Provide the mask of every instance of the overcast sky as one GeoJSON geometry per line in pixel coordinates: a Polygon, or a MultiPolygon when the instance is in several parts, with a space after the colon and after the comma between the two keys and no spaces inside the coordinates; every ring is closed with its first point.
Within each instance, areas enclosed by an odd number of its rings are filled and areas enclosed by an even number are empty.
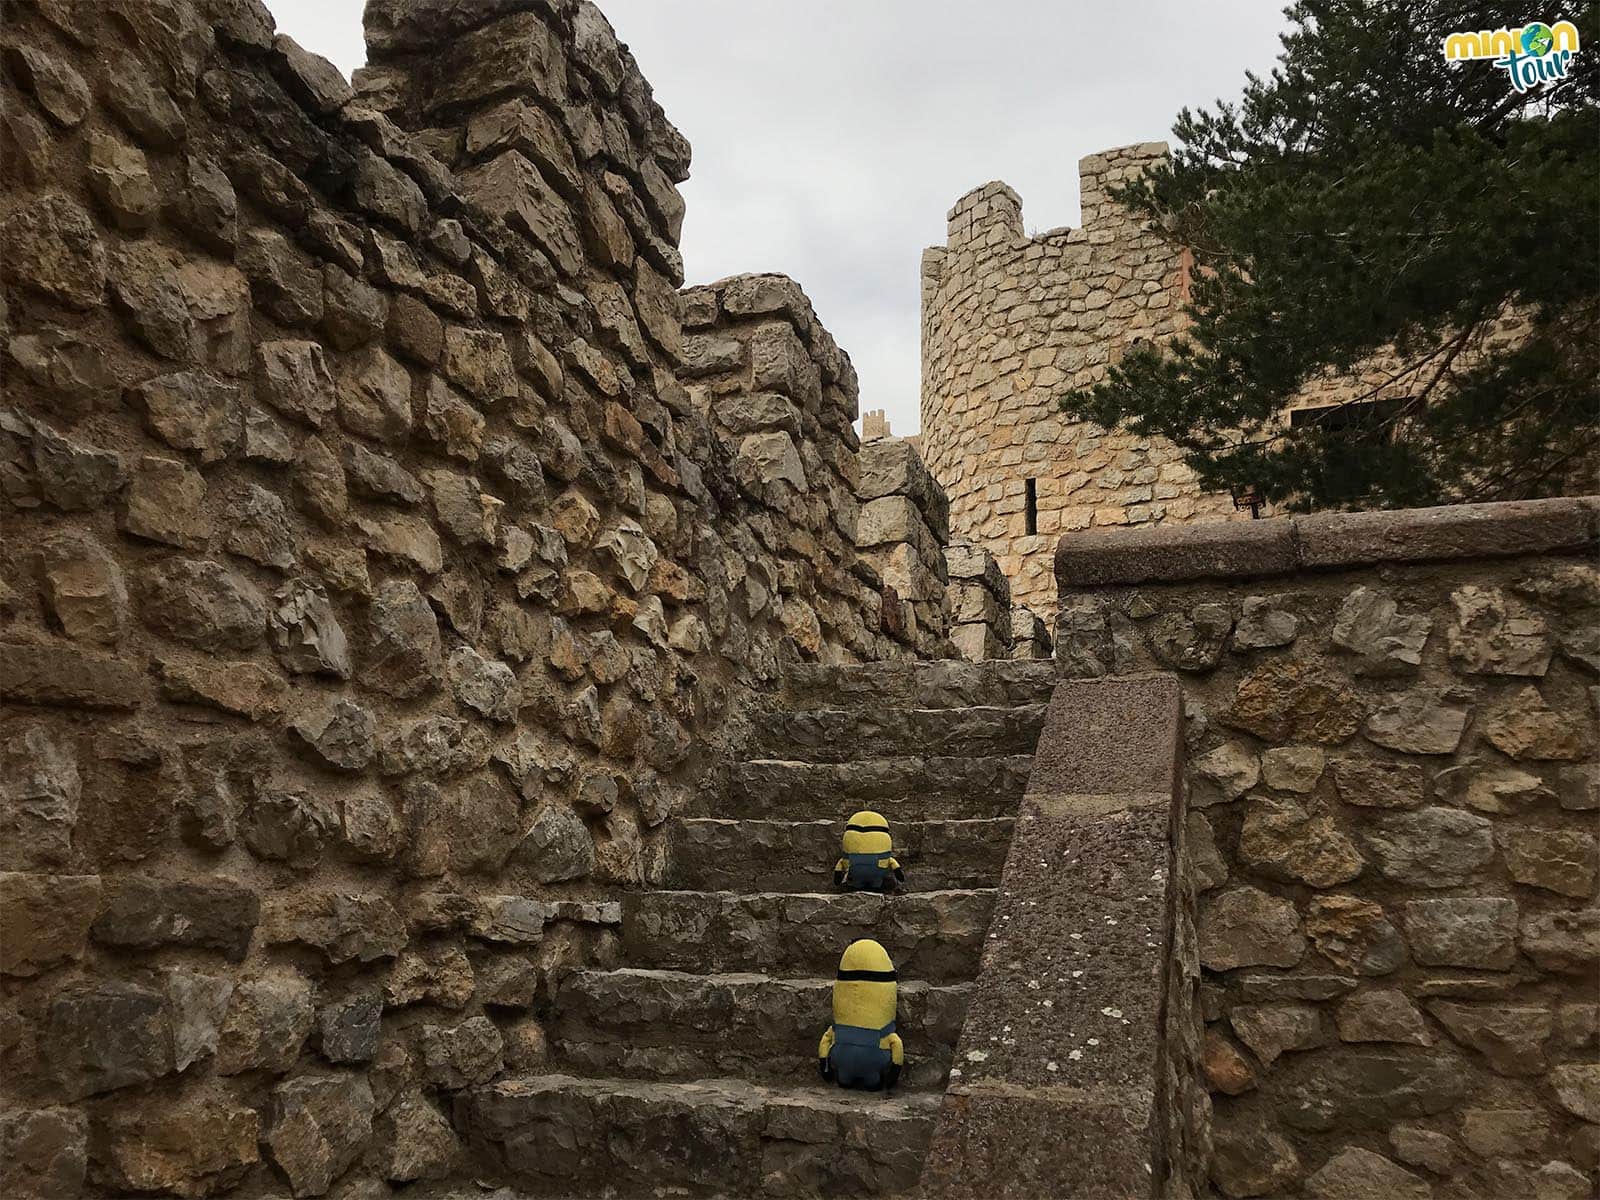
{"type": "MultiPolygon", "coordinates": [[[[689,283],[750,271],[780,271],[797,279],[861,375],[861,409],[886,408],[896,434],[918,429],[920,258],[923,247],[945,241],[945,212],[964,191],[992,179],[1004,179],[1021,193],[1029,232],[1078,223],[1077,159],[1112,146],[1166,138],[1178,109],[1238,95],[1247,69],[1264,72],[1276,58],[1283,0],[623,0],[598,0],[624,42],[628,42],[667,113],[694,146],[693,176],[682,188],[688,207],[682,246],[689,283]]],[[[364,61],[360,0],[267,0],[281,30],[349,72],[364,61]]]]}

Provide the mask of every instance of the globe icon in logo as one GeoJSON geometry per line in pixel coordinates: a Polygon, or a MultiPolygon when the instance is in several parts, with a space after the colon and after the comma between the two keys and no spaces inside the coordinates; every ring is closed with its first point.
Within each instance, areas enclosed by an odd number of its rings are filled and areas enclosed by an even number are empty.
{"type": "Polygon", "coordinates": [[[1542,23],[1532,23],[1525,27],[1521,34],[1521,46],[1524,53],[1535,56],[1542,56],[1549,52],[1553,45],[1553,32],[1549,26],[1542,23]]]}

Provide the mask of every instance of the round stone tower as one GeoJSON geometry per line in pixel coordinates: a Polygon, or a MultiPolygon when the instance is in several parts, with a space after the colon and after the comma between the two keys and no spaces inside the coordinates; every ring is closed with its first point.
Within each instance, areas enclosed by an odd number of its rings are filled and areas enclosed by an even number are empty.
{"type": "Polygon", "coordinates": [[[1056,606],[1051,553],[1061,533],[1096,526],[1232,517],[1230,497],[1203,494],[1171,445],[1068,420],[1056,406],[1062,392],[1094,382],[1136,341],[1168,336],[1179,326],[1189,261],[1108,194],[1111,187],[1166,155],[1165,143],[1147,143],[1107,151],[1080,160],[1082,228],[1058,228],[1031,238],[1024,235],[1019,195],[1003,182],[992,182],[965,194],[949,212],[947,245],[926,249],[922,264],[921,450],[927,465],[949,496],[952,538],[981,544],[995,555],[1011,583],[1013,600],[1049,616],[1056,606]]]}

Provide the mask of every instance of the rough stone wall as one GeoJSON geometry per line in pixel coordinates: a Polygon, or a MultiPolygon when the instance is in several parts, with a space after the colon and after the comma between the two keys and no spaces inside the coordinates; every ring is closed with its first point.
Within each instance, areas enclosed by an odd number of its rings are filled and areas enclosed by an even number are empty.
{"type": "Polygon", "coordinates": [[[984,548],[958,541],[946,549],[945,562],[950,580],[949,601],[952,639],[961,657],[974,661],[1011,657],[1014,619],[1008,583],[993,555],[984,548]]]}
{"type": "Polygon", "coordinates": [[[914,445],[904,439],[883,438],[863,444],[860,458],[861,470],[857,493],[861,505],[855,536],[864,561],[877,572],[883,583],[884,624],[887,631],[922,657],[953,657],[948,632],[951,615],[947,610],[946,548],[949,538],[949,513],[946,495],[926,469],[914,445]]]}
{"type": "Polygon", "coordinates": [[[1056,560],[1063,593],[1057,660],[1069,676],[1171,671],[1183,684],[1187,717],[1190,879],[1199,899],[1206,1075],[1216,1112],[1210,1178],[1225,1196],[1590,1196],[1600,1167],[1600,908],[1600,791],[1596,713],[1600,703],[1600,504],[1562,500],[1066,537],[1056,560]]]}
{"type": "Polygon", "coordinates": [[[0,219],[4,393],[0,421],[0,1195],[319,1194],[465,1173],[445,1108],[456,1089],[540,1064],[543,1036],[531,1006],[565,968],[609,959],[621,890],[645,877],[661,824],[700,777],[739,690],[771,680],[781,657],[870,658],[886,647],[850,552],[854,392],[847,363],[819,328],[759,313],[739,351],[779,373],[771,388],[799,405],[773,463],[813,482],[801,501],[723,446],[729,428],[681,385],[677,237],[688,150],[594,6],[562,0],[374,0],[366,13],[372,61],[353,93],[332,67],[281,37],[255,0],[40,0],[4,7],[0,219]]]}
{"type": "Polygon", "coordinates": [[[1183,257],[1108,196],[1111,187],[1165,154],[1163,142],[1114,149],[1080,160],[1082,225],[1025,237],[1019,196],[1004,183],[989,183],[963,196],[950,211],[947,245],[925,250],[922,267],[922,449],[929,468],[950,495],[953,536],[985,546],[997,556],[1017,602],[1049,615],[1055,596],[1049,553],[1063,533],[1094,527],[1232,517],[1230,497],[1201,494],[1172,446],[1068,420],[1055,405],[1063,391],[1095,382],[1136,341],[1163,338],[1180,328],[1183,257]],[[1027,479],[1036,479],[1036,535],[1026,532],[1027,479]]]}
{"type": "Polygon", "coordinates": [[[836,663],[897,656],[898,614],[857,554],[857,483],[867,466],[852,424],[857,414],[858,390],[853,366],[818,321],[808,299],[794,282],[778,274],[734,277],[683,292],[684,341],[682,370],[692,408],[706,418],[737,494],[730,499],[742,512],[730,544],[729,572],[746,574],[753,597],[770,598],[783,628],[805,655],[836,663]]]}

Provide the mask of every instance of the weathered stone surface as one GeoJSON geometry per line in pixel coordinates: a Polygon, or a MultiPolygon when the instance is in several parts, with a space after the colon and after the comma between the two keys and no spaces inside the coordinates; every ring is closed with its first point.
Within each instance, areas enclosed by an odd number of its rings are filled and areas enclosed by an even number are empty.
{"type": "Polygon", "coordinates": [[[1538,775],[1513,768],[1496,767],[1470,760],[1461,765],[1441,772],[1435,777],[1434,792],[1442,798],[1455,800],[1476,811],[1499,815],[1519,813],[1536,802],[1552,800],[1553,796],[1538,775]]]}
{"type": "Polygon", "coordinates": [[[461,1147],[448,1121],[422,1094],[414,1092],[402,1097],[389,1108],[378,1121],[375,1132],[375,1143],[378,1169],[382,1177],[394,1183],[404,1183],[418,1180],[447,1178],[460,1163],[461,1147]]]}
{"type": "Polygon", "coordinates": [[[514,861],[530,870],[536,879],[545,883],[585,877],[595,869],[595,855],[593,838],[584,823],[571,811],[557,805],[549,805],[539,810],[515,853],[514,861]]]}
{"type": "Polygon", "coordinates": [[[141,232],[151,227],[157,219],[160,207],[160,196],[143,152],[107,135],[91,132],[86,176],[92,194],[117,228],[126,232],[141,232]]]}
{"type": "Polygon", "coordinates": [[[1447,631],[1447,649],[1457,670],[1470,674],[1544,676],[1554,649],[1547,621],[1533,609],[1505,595],[1500,589],[1468,585],[1450,593],[1455,618],[1447,631]]]}
{"type": "Polygon", "coordinates": [[[1574,831],[1513,827],[1499,831],[1498,838],[1508,873],[1516,882],[1574,897],[1585,898],[1594,895],[1600,876],[1600,845],[1593,834],[1574,831]]]}
{"type": "Polygon", "coordinates": [[[256,349],[254,381],[256,397],[285,416],[319,430],[337,406],[334,385],[321,345],[311,341],[281,340],[261,343],[256,349]]]}
{"type": "Polygon", "coordinates": [[[1340,799],[1346,803],[1370,808],[1416,808],[1426,799],[1425,778],[1421,766],[1382,759],[1339,758],[1332,762],[1332,773],[1335,787],[1340,799]]]}
{"type": "Polygon", "coordinates": [[[451,1009],[460,1009],[471,1000],[476,988],[475,975],[470,962],[458,946],[448,945],[421,952],[408,950],[399,956],[384,986],[384,997],[387,1007],[399,1007],[424,1002],[451,1009]]]}
{"type": "Polygon", "coordinates": [[[217,1050],[217,1073],[226,1076],[257,1069],[280,1075],[292,1068],[312,1028],[314,1016],[311,985],[301,976],[291,971],[281,971],[240,980],[234,990],[217,1050]]]}
{"type": "Polygon", "coordinates": [[[1553,710],[1535,687],[1528,686],[1505,698],[1491,713],[1482,728],[1483,734],[1496,749],[1516,760],[1580,760],[1592,753],[1594,748],[1592,722],[1579,713],[1553,710]]]}
{"type": "Polygon", "coordinates": [[[1518,907],[1512,899],[1487,897],[1454,897],[1428,900],[1411,900],[1402,905],[1402,917],[1415,959],[1423,965],[1486,968],[1503,971],[1515,962],[1518,907]]]}
{"type": "Polygon", "coordinates": [[[1365,727],[1366,737],[1376,744],[1403,753],[1425,755],[1452,754],[1459,745],[1469,717],[1469,709],[1450,704],[1437,692],[1419,691],[1404,695],[1400,699],[1379,708],[1368,717],[1365,727]]]}
{"type": "Polygon", "coordinates": [[[128,397],[143,414],[146,428],[173,448],[195,451],[203,464],[223,460],[241,444],[244,434],[243,415],[237,386],[223,382],[207,372],[192,370],[157,376],[129,389],[128,397]]]}
{"type": "Polygon", "coordinates": [[[0,744],[0,835],[0,865],[12,870],[30,870],[67,863],[84,790],[73,746],[41,726],[26,726],[8,734],[0,744]]]}
{"type": "Polygon", "coordinates": [[[1276,660],[1266,663],[1240,680],[1233,704],[1221,718],[1223,722],[1274,743],[1300,742],[1330,745],[1346,741],[1358,731],[1363,714],[1361,701],[1344,681],[1327,670],[1289,660],[1276,660]]]}
{"type": "Polygon", "coordinates": [[[1305,1180],[1305,1194],[1315,1200],[1429,1200],[1433,1195],[1432,1187],[1425,1179],[1405,1170],[1383,1156],[1364,1149],[1353,1147],[1341,1151],[1305,1180]]]}
{"type": "Polygon", "coordinates": [[[207,486],[202,475],[180,461],[144,455],[133,474],[120,524],[124,532],[138,537],[176,547],[193,550],[203,549],[214,533],[214,524],[205,506],[207,486]]]}
{"type": "Polygon", "coordinates": [[[1213,1030],[1207,1029],[1203,1045],[1201,1066],[1208,1086],[1227,1095],[1239,1095],[1255,1087],[1257,1083],[1256,1075],[1247,1058],[1230,1040],[1213,1030]]]}
{"type": "Polygon", "coordinates": [[[1280,1135],[1259,1126],[1227,1126],[1216,1131],[1210,1167],[1211,1178],[1227,1197],[1274,1196],[1297,1184],[1302,1177],[1302,1167],[1293,1146],[1280,1135]]]}
{"type": "Polygon", "coordinates": [[[442,666],[442,645],[438,624],[432,609],[412,582],[398,579],[383,586],[369,607],[367,651],[362,666],[362,678],[368,685],[390,696],[406,699],[436,690],[442,666]]]}
{"type": "Polygon", "coordinates": [[[488,1081],[501,1069],[503,1062],[503,1038],[494,1024],[485,1017],[473,1017],[454,1027],[426,1024],[422,1026],[420,1039],[424,1076],[433,1086],[454,1090],[488,1081]]]}
{"type": "Polygon", "coordinates": [[[323,316],[323,287],[321,273],[282,234],[266,229],[255,229],[246,235],[239,249],[239,265],[250,280],[252,294],[257,305],[282,325],[292,328],[309,328],[316,325],[323,316]]]}
{"type": "Polygon", "coordinates": [[[36,332],[13,336],[6,345],[7,352],[26,378],[51,394],[52,404],[65,415],[83,416],[106,404],[113,395],[118,381],[112,373],[100,346],[71,330],[45,326],[36,332]]]}
{"type": "Polygon", "coordinates": [[[1519,929],[1518,943],[1521,948],[1541,969],[1575,973],[1593,970],[1600,962],[1600,911],[1587,907],[1575,912],[1555,912],[1524,918],[1519,929]]]}
{"type": "Polygon", "coordinates": [[[515,720],[520,698],[515,676],[510,667],[503,662],[487,659],[469,647],[463,646],[453,651],[446,665],[453,691],[459,702],[493,721],[507,723],[515,720]]]}
{"type": "Polygon", "coordinates": [[[17,79],[27,90],[45,113],[57,124],[66,128],[74,127],[83,121],[91,105],[91,94],[81,75],[66,62],[29,46],[9,46],[5,51],[6,63],[17,79]]]}
{"type": "Polygon", "coordinates": [[[370,1085],[360,1074],[301,1076],[281,1083],[273,1093],[268,1126],[262,1139],[275,1164],[288,1180],[294,1197],[321,1196],[356,1161],[371,1134],[375,1105],[370,1085]]]}
{"type": "Polygon", "coordinates": [[[162,993],[138,984],[103,981],[78,983],[57,994],[50,1005],[43,1040],[51,1070],[66,1097],[77,1099],[156,1079],[173,1071],[171,1028],[162,993]]]}
{"type": "Polygon", "coordinates": [[[1168,613],[1158,617],[1149,633],[1151,649],[1157,660],[1167,666],[1186,671],[1207,671],[1216,666],[1233,623],[1229,607],[1221,604],[1201,604],[1186,612],[1168,613]]]}
{"type": "Polygon", "coordinates": [[[1429,1012],[1442,1024],[1453,1039],[1482,1053],[1492,1069],[1501,1074],[1515,1076],[1539,1075],[1546,1069],[1545,1046],[1553,1031],[1552,1014],[1547,1007],[1471,1004],[1435,999],[1427,1004],[1429,1012]]]}
{"type": "Polygon", "coordinates": [[[1268,786],[1277,790],[1301,793],[1308,793],[1314,790],[1324,771],[1326,756],[1320,748],[1304,746],[1289,746],[1269,749],[1261,757],[1262,777],[1268,786]]]}
{"type": "Polygon", "coordinates": [[[1422,651],[1432,625],[1432,619],[1425,615],[1401,615],[1393,596],[1360,585],[1348,595],[1337,611],[1331,635],[1333,644],[1359,657],[1353,673],[1360,675],[1388,677],[1415,673],[1420,665],[1422,651]]]}
{"type": "Polygon", "coordinates": [[[248,651],[258,645],[266,628],[266,603],[259,591],[243,577],[213,561],[175,557],[165,560],[144,574],[141,591],[141,614],[147,626],[162,635],[214,653],[226,649],[248,651]]]}
{"type": "Polygon", "coordinates": [[[1428,888],[1457,886],[1468,881],[1490,862],[1495,851],[1490,822],[1484,818],[1458,809],[1430,807],[1411,812],[1386,813],[1371,820],[1363,830],[1363,838],[1383,876],[1410,885],[1428,888]]]}
{"type": "Polygon", "coordinates": [[[325,765],[349,771],[359,771],[371,762],[375,752],[376,720],[370,710],[347,698],[341,698],[306,709],[289,722],[287,728],[290,735],[304,745],[325,765]]]}
{"type": "MultiPolygon", "coordinates": [[[[1235,800],[1256,785],[1260,777],[1260,762],[1256,755],[1241,743],[1229,741],[1220,745],[1194,759],[1191,765],[1196,775],[1214,786],[1216,796],[1225,801],[1235,800]]],[[[1199,790],[1191,801],[1198,807],[1205,807],[1214,793],[1199,790]]]]}
{"type": "Polygon", "coordinates": [[[1358,993],[1344,1000],[1338,1007],[1335,1017],[1340,1039],[1346,1042],[1373,1042],[1407,1044],[1423,1046],[1431,1045],[1433,1040],[1426,1027],[1421,1013],[1402,990],[1394,989],[1376,989],[1358,993]]]}
{"type": "Polygon", "coordinates": [[[1330,1039],[1317,1010],[1309,1006],[1292,1004],[1272,1005],[1237,1005],[1229,1012],[1229,1020],[1235,1032],[1265,1067],[1270,1067],[1284,1052],[1310,1049],[1326,1044],[1330,1039]]]}
{"type": "Polygon", "coordinates": [[[1397,1158],[1408,1165],[1421,1167],[1437,1175],[1453,1174],[1456,1167],[1456,1146],[1449,1136],[1416,1125],[1402,1124],[1389,1130],[1389,1142],[1397,1158]]]}
{"type": "MultiPolygon", "coordinates": [[[[65,704],[94,709],[134,709],[145,699],[148,689],[142,673],[129,663],[106,656],[91,654],[58,644],[47,646],[0,643],[0,695],[21,704],[48,705],[65,704]]],[[[6,845],[0,842],[0,866],[6,865],[6,845]]],[[[6,805],[5,793],[0,790],[0,810],[6,805]]]]}
{"type": "Polygon", "coordinates": [[[263,932],[272,943],[292,942],[319,950],[332,965],[350,962],[370,963],[395,957],[408,943],[407,926],[387,899],[377,895],[339,891],[298,892],[275,900],[263,932]]]}
{"type": "Polygon", "coordinates": [[[216,879],[206,882],[164,881],[131,875],[120,881],[94,926],[94,938],[102,944],[125,947],[150,948],[163,945],[180,945],[215,950],[234,962],[244,959],[259,918],[260,900],[254,892],[232,881],[216,879]]]}
{"type": "Polygon", "coordinates": [[[72,309],[87,310],[102,303],[107,276],[106,250],[84,208],[61,195],[49,194],[19,206],[0,227],[0,241],[9,276],[21,284],[72,309]]]}
{"type": "Polygon", "coordinates": [[[1293,1128],[1322,1132],[1342,1123],[1353,1129],[1387,1130],[1401,1118],[1426,1116],[1451,1110],[1471,1091],[1471,1083],[1458,1060],[1441,1053],[1417,1057],[1414,1051],[1363,1051],[1352,1049],[1321,1063],[1318,1071],[1286,1088],[1279,1111],[1283,1120],[1293,1128]]]}
{"type": "Polygon", "coordinates": [[[351,655],[345,634],[325,593],[314,585],[295,579],[280,589],[268,611],[268,622],[275,653],[279,661],[291,672],[323,675],[348,680],[352,673],[351,655]]]}
{"type": "Polygon", "coordinates": [[[1288,800],[1262,800],[1250,804],[1240,833],[1239,848],[1240,859],[1268,876],[1326,888],[1356,878],[1365,864],[1350,838],[1339,831],[1327,814],[1288,800]]]}
{"type": "Polygon", "coordinates": [[[195,1063],[211,1057],[217,1050],[234,986],[230,978],[203,974],[180,966],[163,972],[163,986],[171,1025],[174,1069],[182,1072],[195,1063]]]}
{"type": "Polygon", "coordinates": [[[103,1165],[110,1181],[119,1189],[191,1197],[211,1195],[234,1186],[258,1160],[259,1115],[223,1093],[206,1091],[179,1099],[124,1105],[114,1111],[96,1136],[97,1166],[103,1165]]]}
{"type": "Polygon", "coordinates": [[[1379,904],[1354,896],[1344,895],[1314,896],[1308,903],[1305,930],[1317,951],[1340,969],[1363,975],[1385,975],[1404,965],[1407,957],[1406,944],[1379,904]]]}
{"type": "Polygon", "coordinates": [[[97,875],[53,875],[0,872],[0,976],[32,976],[80,958],[100,903],[101,881],[97,875]]]}
{"type": "Polygon", "coordinates": [[[69,1108],[24,1109],[12,1108],[0,1115],[0,1192],[19,1197],[36,1197],[40,1200],[72,1200],[81,1195],[87,1169],[87,1119],[83,1112],[69,1108]]]}
{"type": "Polygon", "coordinates": [[[1550,1073],[1550,1082],[1560,1106],[1567,1112],[1590,1124],[1600,1124],[1600,1063],[1572,1063],[1554,1067],[1550,1073]]]}
{"type": "Polygon", "coordinates": [[[1242,601],[1240,617],[1233,632],[1233,645],[1236,650],[1275,648],[1293,643],[1299,632],[1300,620],[1286,605],[1284,597],[1251,596],[1242,601]]]}
{"type": "Polygon", "coordinates": [[[339,1001],[324,1005],[317,1014],[318,1046],[324,1057],[336,1064],[368,1063],[376,1054],[381,1028],[383,1001],[378,992],[359,992],[339,1001]]]}
{"type": "Polygon", "coordinates": [[[1241,966],[1268,965],[1287,967],[1296,965],[1304,955],[1306,944],[1293,903],[1270,895],[1254,887],[1235,887],[1208,897],[1201,907],[1198,929],[1202,965],[1214,970],[1230,970],[1241,966]]]}
{"type": "Polygon", "coordinates": [[[1462,1112],[1462,1140],[1469,1150],[1483,1157],[1510,1156],[1517,1157],[1539,1153],[1549,1136],[1549,1121],[1544,1111],[1533,1109],[1497,1109],[1469,1108],[1462,1112]]]}

